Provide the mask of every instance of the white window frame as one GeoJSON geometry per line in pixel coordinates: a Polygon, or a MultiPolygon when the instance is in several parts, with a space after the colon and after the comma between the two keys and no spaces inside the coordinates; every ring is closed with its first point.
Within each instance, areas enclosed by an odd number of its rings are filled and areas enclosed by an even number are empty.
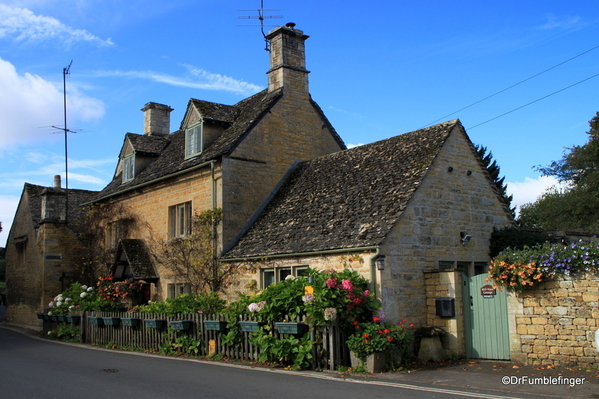
{"type": "Polygon", "coordinates": [[[135,156],[134,154],[130,154],[123,159],[123,182],[126,182],[132,180],[135,176],[135,156]]]}
{"type": "Polygon", "coordinates": [[[446,271],[461,271],[471,277],[480,274],[484,274],[488,272],[489,261],[447,261],[440,260],[438,263],[438,269],[446,271]]]}
{"type": "Polygon", "coordinates": [[[188,293],[191,293],[191,285],[188,283],[174,283],[170,284],[167,284],[168,299],[169,298],[174,298],[180,295],[188,293]]]}
{"type": "Polygon", "coordinates": [[[200,122],[186,129],[185,136],[185,158],[189,158],[197,155],[201,153],[202,151],[203,124],[200,122]]]}
{"type": "Polygon", "coordinates": [[[169,236],[172,238],[178,238],[185,237],[191,234],[192,216],[192,203],[190,201],[169,207],[169,236]]]}
{"type": "Polygon", "coordinates": [[[285,266],[270,268],[266,268],[261,270],[261,289],[265,289],[268,285],[277,283],[283,280],[288,276],[298,277],[304,274],[309,270],[309,267],[305,265],[301,265],[297,266],[285,266]]]}

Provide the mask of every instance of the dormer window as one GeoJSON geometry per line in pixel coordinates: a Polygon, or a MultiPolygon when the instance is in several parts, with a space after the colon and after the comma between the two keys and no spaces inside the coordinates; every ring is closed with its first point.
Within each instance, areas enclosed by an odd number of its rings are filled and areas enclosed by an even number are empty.
{"type": "Polygon", "coordinates": [[[130,155],[126,156],[123,161],[124,161],[123,170],[123,182],[125,182],[133,179],[135,174],[135,158],[134,153],[130,155]]]}
{"type": "Polygon", "coordinates": [[[194,125],[186,130],[185,155],[186,158],[192,157],[202,152],[202,122],[194,125]]]}

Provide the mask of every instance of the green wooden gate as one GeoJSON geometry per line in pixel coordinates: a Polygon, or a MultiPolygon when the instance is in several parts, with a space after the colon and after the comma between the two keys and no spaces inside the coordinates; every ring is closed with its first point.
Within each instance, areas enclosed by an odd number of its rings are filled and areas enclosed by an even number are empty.
{"type": "Polygon", "coordinates": [[[489,274],[485,273],[472,277],[463,276],[463,295],[466,345],[466,357],[472,358],[506,360],[510,360],[509,328],[508,319],[507,298],[505,290],[494,290],[492,284],[485,282],[489,274]]]}

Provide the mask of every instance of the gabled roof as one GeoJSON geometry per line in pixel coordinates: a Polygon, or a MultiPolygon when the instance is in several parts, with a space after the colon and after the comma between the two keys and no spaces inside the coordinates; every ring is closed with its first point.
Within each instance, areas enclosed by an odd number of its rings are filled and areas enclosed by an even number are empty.
{"type": "Polygon", "coordinates": [[[170,140],[170,136],[151,136],[135,134],[131,133],[126,133],[126,140],[129,140],[134,150],[139,153],[155,155],[159,155],[165,147],[169,144],[170,140]]]}
{"type": "Polygon", "coordinates": [[[158,278],[158,276],[151,261],[151,257],[143,239],[121,239],[117,254],[117,261],[123,253],[128,261],[130,267],[136,280],[145,279],[149,280],[158,278]]]}
{"type": "Polygon", "coordinates": [[[451,121],[370,144],[339,152],[299,164],[256,220],[231,250],[224,255],[224,259],[311,252],[347,248],[354,248],[380,245],[399,218],[453,129],[462,126],[458,120],[451,121]]]}
{"type": "Polygon", "coordinates": [[[200,100],[195,99],[191,99],[190,102],[201,114],[204,119],[208,119],[216,121],[233,123],[239,114],[240,111],[238,107],[221,104],[200,100]]]}
{"type": "MultiPolygon", "coordinates": [[[[113,195],[130,188],[150,182],[193,167],[228,154],[233,151],[236,146],[245,136],[253,126],[282,95],[282,89],[271,93],[266,90],[239,102],[233,106],[228,106],[196,100],[191,101],[195,104],[199,104],[210,112],[208,113],[217,120],[232,122],[232,125],[225,130],[212,144],[196,157],[185,159],[185,132],[181,130],[164,137],[169,140],[156,159],[131,180],[123,183],[121,174],[116,175],[113,179],[100,193],[96,199],[99,199],[113,195]]],[[[128,137],[141,136],[129,134],[128,137]]],[[[141,142],[146,144],[143,138],[141,142]]]]}

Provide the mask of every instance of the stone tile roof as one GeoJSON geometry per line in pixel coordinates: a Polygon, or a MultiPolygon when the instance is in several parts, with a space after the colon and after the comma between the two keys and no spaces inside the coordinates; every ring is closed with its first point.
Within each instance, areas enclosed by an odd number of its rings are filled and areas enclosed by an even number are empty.
{"type": "Polygon", "coordinates": [[[216,121],[234,123],[240,111],[238,107],[221,104],[200,100],[194,99],[190,100],[199,111],[204,119],[210,119],[216,121]]]}
{"type": "MultiPolygon", "coordinates": [[[[271,107],[275,104],[282,94],[281,90],[269,93],[265,90],[232,106],[228,106],[196,100],[193,102],[200,105],[216,120],[222,120],[233,123],[212,144],[196,157],[185,159],[185,133],[182,129],[165,137],[169,141],[156,159],[131,180],[123,184],[121,174],[116,175],[113,179],[98,195],[98,199],[116,194],[129,188],[188,169],[227,154],[231,152],[265,113],[271,107]]],[[[149,144],[141,139],[140,143],[149,144]]]]}
{"type": "Polygon", "coordinates": [[[145,279],[157,279],[158,276],[155,270],[149,252],[143,239],[122,239],[120,243],[122,250],[125,254],[130,266],[136,280],[145,279]]]}
{"type": "MultiPolygon", "coordinates": [[[[98,193],[97,191],[93,191],[74,189],[69,189],[68,206],[68,225],[71,227],[76,224],[85,217],[86,210],[82,209],[81,204],[88,202],[94,198],[98,193]]],[[[29,207],[34,225],[38,225],[42,221],[41,214],[42,203],[41,199],[41,195],[44,190],[51,191],[59,190],[64,192],[64,189],[59,189],[51,187],[47,187],[25,183],[24,190],[28,195],[29,207]]]]}
{"type": "Polygon", "coordinates": [[[461,125],[458,119],[398,136],[389,139],[339,152],[299,164],[256,220],[231,250],[226,253],[223,258],[240,258],[372,246],[381,244],[400,216],[454,127],[461,125]]]}
{"type": "Polygon", "coordinates": [[[170,136],[149,136],[130,133],[126,133],[126,137],[131,143],[135,151],[142,153],[156,155],[160,154],[165,147],[169,144],[170,140],[170,136]]]}

